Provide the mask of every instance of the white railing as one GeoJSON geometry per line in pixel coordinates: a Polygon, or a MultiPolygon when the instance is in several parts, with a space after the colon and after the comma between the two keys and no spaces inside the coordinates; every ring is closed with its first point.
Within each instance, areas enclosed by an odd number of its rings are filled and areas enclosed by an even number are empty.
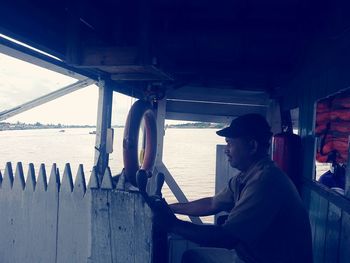
{"type": "Polygon", "coordinates": [[[22,164],[18,163],[13,174],[11,163],[7,163],[4,174],[0,176],[1,181],[0,194],[0,262],[4,263],[23,262],[90,262],[131,262],[135,263],[144,262],[152,263],[153,257],[151,211],[144,203],[140,194],[131,192],[116,191],[112,189],[112,177],[109,169],[107,169],[100,187],[94,168],[88,184],[86,185],[82,164],[80,165],[74,182],[69,163],[66,165],[61,181],[55,163],[51,168],[50,176],[47,176],[45,166],[41,165],[38,175],[34,174],[34,166],[30,163],[25,181],[22,164]]]}

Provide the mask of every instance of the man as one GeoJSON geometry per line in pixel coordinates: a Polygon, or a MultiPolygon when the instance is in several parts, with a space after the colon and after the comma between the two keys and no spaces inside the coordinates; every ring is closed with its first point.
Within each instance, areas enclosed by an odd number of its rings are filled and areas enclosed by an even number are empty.
{"type": "Polygon", "coordinates": [[[189,250],[183,256],[183,263],[209,262],[232,263],[275,263],[312,263],[311,234],[308,214],[304,207],[297,191],[290,179],[272,162],[268,155],[271,136],[270,127],[262,115],[255,114],[247,114],[234,119],[230,126],[217,132],[219,136],[225,137],[227,145],[225,151],[231,166],[241,171],[239,175],[231,179],[226,187],[219,193],[213,197],[209,197],[186,203],[171,204],[170,208],[174,213],[195,216],[213,215],[221,211],[229,212],[228,218],[222,226],[212,225],[197,225],[177,219],[169,210],[164,203],[161,209],[155,209],[155,221],[163,220],[166,230],[180,235],[205,247],[189,250]]]}

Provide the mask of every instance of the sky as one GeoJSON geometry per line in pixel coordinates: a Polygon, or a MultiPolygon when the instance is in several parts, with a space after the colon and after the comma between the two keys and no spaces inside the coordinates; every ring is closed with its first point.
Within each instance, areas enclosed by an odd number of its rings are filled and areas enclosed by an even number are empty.
{"type": "MultiPolygon", "coordinates": [[[[7,110],[53,91],[64,87],[77,81],[76,79],[51,71],[0,53],[0,111],[7,110]]],[[[91,85],[52,101],[12,117],[4,121],[13,123],[18,121],[22,122],[31,123],[40,122],[44,124],[56,124],[60,123],[62,124],[95,125],[97,115],[98,87],[95,85],[91,85]]],[[[112,124],[116,124],[121,125],[125,123],[127,113],[135,99],[118,93],[114,92],[113,101],[112,124]]]]}

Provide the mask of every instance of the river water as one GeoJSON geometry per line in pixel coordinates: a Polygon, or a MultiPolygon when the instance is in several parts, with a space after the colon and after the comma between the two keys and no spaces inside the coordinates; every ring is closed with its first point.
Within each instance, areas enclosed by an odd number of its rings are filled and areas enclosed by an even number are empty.
{"type": "MultiPolygon", "coordinates": [[[[74,177],[79,164],[83,164],[86,177],[89,178],[94,159],[94,153],[95,135],[89,134],[93,129],[83,128],[76,129],[65,129],[65,133],[55,129],[4,131],[0,131],[0,145],[1,149],[0,162],[0,168],[2,172],[6,162],[11,161],[14,165],[19,161],[23,163],[25,172],[29,163],[33,163],[37,171],[40,164],[44,162],[48,171],[53,162],[57,164],[62,174],[65,164],[70,163],[74,177]]],[[[174,177],[185,194],[190,200],[214,194],[216,144],[224,144],[224,139],[215,134],[215,129],[173,129],[166,129],[165,135],[163,159],[165,164],[174,177]]],[[[114,150],[110,157],[110,166],[113,174],[118,174],[121,170],[123,166],[122,157],[122,148],[123,128],[115,128],[114,150]]],[[[175,200],[170,191],[165,187],[163,191],[167,199],[171,202],[175,200]]]]}

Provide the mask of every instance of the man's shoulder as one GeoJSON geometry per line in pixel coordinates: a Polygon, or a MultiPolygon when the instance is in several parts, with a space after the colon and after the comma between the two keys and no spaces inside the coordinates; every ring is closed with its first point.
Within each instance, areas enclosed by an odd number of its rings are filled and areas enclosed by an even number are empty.
{"type": "Polygon", "coordinates": [[[269,161],[271,162],[266,162],[255,174],[251,176],[250,181],[249,179],[247,183],[251,182],[249,183],[255,184],[260,187],[264,187],[270,189],[268,190],[273,190],[270,188],[289,188],[293,187],[291,181],[287,175],[278,167],[276,165],[273,161],[269,161]]]}
{"type": "Polygon", "coordinates": [[[271,177],[279,177],[284,175],[283,171],[279,168],[276,165],[271,159],[266,159],[262,160],[256,165],[254,169],[252,169],[250,178],[253,179],[257,179],[261,180],[266,179],[271,179],[271,177]]]}

